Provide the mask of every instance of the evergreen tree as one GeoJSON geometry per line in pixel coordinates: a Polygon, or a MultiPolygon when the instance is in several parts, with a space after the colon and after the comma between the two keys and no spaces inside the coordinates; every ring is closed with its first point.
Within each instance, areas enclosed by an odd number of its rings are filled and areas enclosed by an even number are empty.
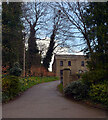
{"type": "Polygon", "coordinates": [[[41,63],[36,62],[36,58],[39,58],[37,57],[39,52],[39,51],[37,46],[35,34],[36,32],[35,28],[36,24],[36,22],[32,25],[31,25],[30,29],[30,33],[28,41],[28,64],[29,70],[33,64],[34,65],[38,64],[37,65],[41,63]]]}
{"type": "Polygon", "coordinates": [[[89,3],[89,4],[86,10],[85,17],[86,25],[88,29],[88,35],[90,40],[92,44],[93,53],[91,55],[91,60],[90,65],[91,65],[90,69],[106,68],[106,64],[108,60],[108,2],[104,3],[105,2],[101,3],[103,2],[100,3],[89,3]]]}
{"type": "Polygon", "coordinates": [[[43,65],[48,71],[48,69],[50,65],[50,63],[52,59],[53,53],[56,47],[55,46],[55,42],[56,44],[55,40],[57,35],[57,32],[61,29],[59,27],[63,25],[61,23],[60,25],[61,19],[61,11],[59,10],[58,9],[56,13],[54,9],[54,13],[53,24],[53,28],[52,33],[50,37],[50,43],[47,51],[45,56],[43,60],[43,65]]]}
{"type": "Polygon", "coordinates": [[[2,53],[3,65],[9,65],[11,68],[15,62],[20,62],[18,63],[22,64],[23,54],[23,36],[22,32],[23,26],[21,20],[22,11],[21,8],[22,3],[18,2],[19,3],[15,2],[11,2],[9,3],[3,2],[2,5],[2,29],[3,27],[2,34],[2,49],[3,47],[2,53]]]}
{"type": "Polygon", "coordinates": [[[48,49],[48,50],[44,59],[43,60],[43,65],[48,71],[49,65],[50,67],[50,62],[51,62],[54,50],[55,44],[55,40],[54,42],[55,38],[55,33],[53,32],[52,36],[51,34],[50,43],[48,49]]]}

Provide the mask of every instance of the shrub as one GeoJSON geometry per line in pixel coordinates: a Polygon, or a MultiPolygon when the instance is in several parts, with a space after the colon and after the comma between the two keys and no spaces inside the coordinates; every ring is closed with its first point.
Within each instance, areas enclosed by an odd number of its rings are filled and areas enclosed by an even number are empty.
{"type": "Polygon", "coordinates": [[[82,75],[82,79],[83,83],[89,86],[91,86],[93,84],[97,84],[104,81],[106,78],[107,80],[107,71],[102,69],[98,70],[96,70],[87,72],[82,75]]]}
{"type": "Polygon", "coordinates": [[[3,96],[3,100],[8,98],[9,99],[13,98],[15,96],[19,93],[20,88],[19,84],[19,80],[18,77],[14,76],[7,76],[3,78],[2,81],[2,88],[3,96]]]}
{"type": "Polygon", "coordinates": [[[54,81],[58,80],[58,77],[28,77],[24,78],[20,78],[20,87],[21,85],[20,90],[22,92],[31,87],[37,84],[48,82],[54,81]]]}
{"type": "Polygon", "coordinates": [[[63,93],[63,84],[61,82],[57,87],[60,92],[63,93]]]}
{"type": "Polygon", "coordinates": [[[7,75],[8,74],[9,66],[2,66],[2,77],[7,75]]]}
{"type": "Polygon", "coordinates": [[[108,106],[108,89],[107,84],[103,83],[104,84],[100,84],[94,85],[93,83],[89,92],[89,95],[90,99],[94,101],[94,102],[98,102],[108,106]]]}
{"type": "Polygon", "coordinates": [[[21,71],[22,71],[19,66],[19,64],[20,63],[16,62],[13,67],[13,68],[10,69],[10,75],[19,76],[21,75],[21,71]]]}
{"type": "Polygon", "coordinates": [[[89,90],[87,86],[86,85],[81,82],[83,81],[76,81],[72,82],[65,87],[67,88],[64,88],[64,93],[66,96],[70,96],[74,98],[75,99],[79,100],[87,97],[88,91],[89,90]]]}

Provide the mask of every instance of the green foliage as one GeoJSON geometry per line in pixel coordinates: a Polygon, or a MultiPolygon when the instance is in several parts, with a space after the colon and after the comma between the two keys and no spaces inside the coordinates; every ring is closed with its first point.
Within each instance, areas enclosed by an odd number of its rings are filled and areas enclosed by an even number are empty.
{"type": "Polygon", "coordinates": [[[28,68],[30,69],[32,65],[37,65],[38,67],[41,63],[41,56],[39,55],[39,51],[37,46],[35,34],[33,34],[33,33],[37,32],[35,30],[35,26],[34,28],[32,28],[33,26],[29,29],[33,29],[34,30],[30,30],[31,34],[30,32],[30,36],[28,40],[28,44],[27,57],[28,57],[27,60],[28,68]],[[34,32],[34,31],[35,31],[35,32],[34,32]]]}
{"type": "Polygon", "coordinates": [[[3,60],[3,66],[8,65],[10,67],[12,67],[15,62],[18,61],[19,61],[20,64],[22,64],[23,52],[23,37],[22,33],[23,27],[22,20],[21,22],[22,12],[21,7],[22,3],[14,2],[9,2],[9,4],[6,3],[8,2],[3,2],[2,5],[2,27],[3,25],[2,34],[2,46],[3,50],[2,54],[3,60]]]}
{"type": "Polygon", "coordinates": [[[2,92],[3,94],[3,102],[6,102],[18,95],[20,93],[28,89],[28,88],[32,88],[31,87],[40,83],[49,82],[54,81],[59,79],[56,77],[33,77],[23,78],[19,78],[15,76],[7,76],[2,79],[3,80],[2,84],[3,88],[2,86],[3,90],[2,92]]]}
{"type": "Polygon", "coordinates": [[[75,81],[73,82],[72,82],[69,84],[64,88],[64,94],[67,96],[73,97],[75,99],[80,100],[86,98],[88,93],[89,88],[84,84],[83,85],[82,81],[75,81]]]}
{"type": "Polygon", "coordinates": [[[91,43],[92,48],[93,52],[91,54],[89,50],[88,52],[88,56],[92,59],[90,60],[88,65],[90,70],[99,69],[105,69],[106,67],[105,68],[106,64],[108,66],[107,62],[108,60],[108,56],[107,52],[108,48],[107,42],[108,38],[107,30],[108,32],[108,11],[107,13],[108,9],[108,2],[102,2],[104,3],[99,2],[97,3],[93,2],[89,2],[88,4],[88,8],[87,6],[86,9],[84,16],[87,30],[88,30],[88,38],[91,43]]]}
{"type": "Polygon", "coordinates": [[[87,66],[91,72],[93,70],[104,69],[108,70],[108,62],[107,64],[108,58],[108,54],[107,53],[103,53],[96,52],[92,53],[91,58],[88,62],[87,60],[87,66]]]}
{"type": "Polygon", "coordinates": [[[21,71],[22,71],[19,66],[19,64],[20,63],[16,62],[13,67],[13,68],[10,69],[10,75],[19,76],[21,75],[21,71]]]}
{"type": "Polygon", "coordinates": [[[90,71],[85,73],[82,75],[82,79],[83,83],[89,86],[92,84],[96,84],[101,82],[107,79],[107,71],[102,69],[100,69],[98,70],[90,71]]]}
{"type": "MultiPolygon", "coordinates": [[[[100,83],[102,84],[98,84],[96,85],[92,84],[90,89],[89,94],[90,99],[94,101],[95,102],[101,103],[108,106],[108,88],[107,84],[103,83],[104,84],[100,83]]],[[[108,82],[107,81],[107,83],[108,83],[108,82]]]]}
{"type": "Polygon", "coordinates": [[[107,84],[108,86],[107,70],[103,69],[105,70],[101,69],[97,69],[99,70],[95,70],[87,72],[83,74],[81,79],[83,80],[81,81],[89,87],[89,92],[88,96],[89,96],[88,98],[93,101],[99,103],[104,104],[102,105],[107,105],[108,107],[108,89],[107,84]]]}
{"type": "Polygon", "coordinates": [[[63,93],[63,84],[61,83],[57,86],[60,92],[63,93]]]}
{"type": "Polygon", "coordinates": [[[91,2],[93,3],[88,3],[88,8],[87,6],[86,11],[84,15],[85,16],[85,20],[87,28],[89,28],[88,31],[88,35],[90,40],[97,40],[94,42],[97,42],[97,44],[95,44],[95,49],[99,50],[99,51],[104,53],[105,52],[107,47],[107,42],[106,44],[107,40],[108,36],[107,37],[108,23],[107,25],[108,21],[107,19],[108,15],[107,9],[108,7],[108,2],[102,2],[104,3],[98,2],[99,3],[91,2]]]}
{"type": "Polygon", "coordinates": [[[21,89],[20,87],[21,92],[24,91],[29,88],[35,85],[42,83],[54,81],[58,80],[58,78],[56,77],[29,77],[27,78],[22,78],[20,79],[20,83],[21,89]]]}
{"type": "Polygon", "coordinates": [[[108,52],[107,54],[108,47],[107,43],[108,37],[107,30],[108,32],[108,21],[107,16],[108,18],[108,11],[107,13],[108,7],[108,2],[102,2],[104,3],[98,2],[99,3],[91,2],[93,3],[88,3],[88,7],[86,8],[85,19],[86,26],[88,30],[88,35],[89,41],[91,41],[93,53],[88,53],[91,51],[88,51],[87,57],[88,55],[90,58],[87,65],[89,69],[89,72],[83,74],[82,77],[82,82],[87,85],[89,86],[90,90],[89,94],[89,98],[96,102],[100,102],[102,104],[107,104],[108,106],[108,89],[106,89],[106,86],[105,81],[107,81],[108,80],[107,76],[108,66],[108,52]]]}
{"type": "Polygon", "coordinates": [[[3,97],[3,101],[11,99],[17,95],[18,95],[18,94],[20,90],[20,88],[19,84],[20,86],[18,77],[14,76],[7,76],[3,78],[2,81],[2,89],[3,97]]]}

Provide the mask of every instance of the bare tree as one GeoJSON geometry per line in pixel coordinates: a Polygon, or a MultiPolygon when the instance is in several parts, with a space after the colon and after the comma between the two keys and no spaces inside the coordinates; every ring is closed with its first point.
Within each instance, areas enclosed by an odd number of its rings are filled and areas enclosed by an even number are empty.
{"type": "MultiPolygon", "coordinates": [[[[49,38],[50,38],[50,41],[48,49],[46,54],[43,60],[43,64],[46,69],[48,69],[50,63],[53,55],[54,51],[57,47],[62,48],[66,47],[69,48],[69,46],[75,47],[73,46],[78,46],[78,44],[76,44],[71,43],[76,41],[73,41],[77,38],[83,38],[87,40],[87,44],[89,47],[89,49],[91,49],[90,42],[87,38],[85,23],[82,18],[83,12],[82,14],[83,8],[84,7],[81,7],[79,3],[70,3],[66,2],[58,3],[52,2],[54,3],[43,3],[38,2],[34,3],[25,3],[25,7],[23,8],[25,12],[24,11],[25,16],[24,17],[26,29],[27,30],[29,34],[28,45],[29,61],[33,61],[33,57],[32,54],[40,53],[37,46],[36,39],[40,39],[42,34],[40,33],[42,33],[49,38]]],[[[45,49],[41,49],[41,53],[45,49]]],[[[80,45],[82,44],[83,46],[82,42],[80,45]]],[[[43,42],[44,44],[44,39],[43,42]]],[[[83,43],[85,43],[84,41],[83,43]]],[[[32,63],[28,63],[30,64],[32,63]]]]}
{"type": "Polygon", "coordinates": [[[50,42],[45,58],[43,60],[43,64],[46,69],[48,70],[52,57],[55,45],[55,37],[57,33],[58,28],[61,16],[59,15],[61,14],[59,10],[54,16],[53,21],[54,25],[53,23],[53,28],[52,33],[50,37],[50,42]]]}
{"type": "Polygon", "coordinates": [[[46,32],[46,36],[50,38],[50,41],[48,49],[45,56],[43,60],[43,64],[46,69],[48,70],[52,57],[56,48],[63,49],[65,48],[63,47],[69,48],[70,44],[69,41],[71,41],[71,44],[73,40],[74,42],[73,33],[72,34],[73,27],[69,25],[72,24],[68,21],[67,23],[67,18],[63,12],[62,13],[59,7],[57,9],[56,6],[55,2],[51,2],[53,3],[49,3],[48,6],[49,6],[49,10],[52,11],[48,17],[46,24],[45,28],[44,26],[44,31],[48,31],[46,32]]]}
{"type": "Polygon", "coordinates": [[[48,46],[49,42],[48,40],[47,40],[43,42],[43,40],[37,40],[37,44],[39,49],[39,53],[43,59],[43,57],[44,57],[47,51],[48,46]]]}
{"type": "Polygon", "coordinates": [[[44,20],[43,22],[44,17],[47,13],[46,14],[47,8],[45,5],[45,3],[41,2],[30,2],[28,3],[24,3],[23,6],[23,19],[25,27],[25,29],[28,34],[27,33],[28,37],[28,60],[29,68],[30,68],[32,64],[37,64],[38,66],[39,62],[36,62],[36,54],[40,53],[39,52],[37,45],[37,42],[36,41],[41,29],[43,24],[44,24],[44,20]]]}
{"type": "Polygon", "coordinates": [[[43,60],[43,64],[46,69],[48,70],[52,57],[56,48],[58,47],[60,48],[67,47],[67,45],[66,41],[69,40],[69,34],[70,36],[69,32],[67,37],[66,33],[67,35],[67,33],[70,29],[70,28],[69,26],[64,23],[66,23],[63,13],[62,14],[61,10],[55,8],[54,4],[52,3],[49,4],[49,5],[53,11],[52,15],[50,19],[50,21],[52,25],[52,26],[49,30],[47,25],[47,28],[50,34],[50,41],[48,49],[46,54],[43,60]],[[67,38],[68,37],[68,40],[67,38]]]}
{"type": "MultiPolygon", "coordinates": [[[[72,36],[76,38],[78,37],[82,37],[81,38],[86,41],[87,48],[88,48],[91,53],[93,52],[91,44],[91,42],[88,37],[88,29],[87,29],[84,17],[84,14],[87,3],[79,2],[74,3],[76,2],[70,2],[66,1],[68,2],[64,2],[58,3],[57,1],[56,5],[64,14],[66,17],[67,21],[68,21],[70,22],[72,27],[74,27],[74,31],[78,30],[76,31],[79,32],[79,35],[80,36],[72,36]]],[[[69,31],[72,33],[73,33],[73,31],[69,31]]],[[[76,33],[77,35],[78,35],[78,33],[76,33]]]]}

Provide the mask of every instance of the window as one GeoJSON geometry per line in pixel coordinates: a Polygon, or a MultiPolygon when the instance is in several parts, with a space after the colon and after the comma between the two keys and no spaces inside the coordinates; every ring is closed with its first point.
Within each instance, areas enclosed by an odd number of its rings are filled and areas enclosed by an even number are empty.
{"type": "Polygon", "coordinates": [[[60,61],[60,66],[63,66],[63,61],[60,61]]]}
{"type": "Polygon", "coordinates": [[[84,61],[81,61],[81,66],[84,66],[84,61]]]}
{"type": "Polygon", "coordinates": [[[71,66],[71,61],[68,61],[68,66],[71,66]]]}
{"type": "Polygon", "coordinates": [[[64,75],[63,74],[63,70],[60,70],[60,76],[64,75]]]}

